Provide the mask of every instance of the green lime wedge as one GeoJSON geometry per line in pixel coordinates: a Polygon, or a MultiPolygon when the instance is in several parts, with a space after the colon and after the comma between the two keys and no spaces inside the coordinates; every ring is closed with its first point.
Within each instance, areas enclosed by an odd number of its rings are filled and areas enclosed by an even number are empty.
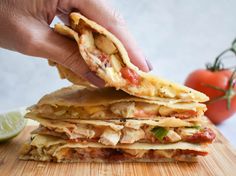
{"type": "Polygon", "coordinates": [[[0,115],[0,142],[2,142],[10,139],[16,136],[22,131],[26,124],[27,120],[24,118],[25,112],[24,110],[20,110],[18,111],[12,111],[7,113],[1,114],[0,115]]]}

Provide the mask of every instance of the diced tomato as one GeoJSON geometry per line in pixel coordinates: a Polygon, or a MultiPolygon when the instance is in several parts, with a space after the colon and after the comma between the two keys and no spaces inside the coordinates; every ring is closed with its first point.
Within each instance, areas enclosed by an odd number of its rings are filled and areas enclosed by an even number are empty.
{"type": "Polygon", "coordinates": [[[193,143],[202,143],[207,142],[205,143],[210,143],[215,139],[216,135],[210,128],[205,128],[203,129],[202,129],[198,132],[197,132],[191,136],[186,137],[185,141],[193,143]]]}
{"type": "Polygon", "coordinates": [[[167,136],[165,136],[161,142],[164,143],[170,143],[171,141],[171,139],[167,136]]]}
{"type": "Polygon", "coordinates": [[[189,111],[185,110],[187,111],[183,112],[172,114],[174,116],[181,119],[188,119],[186,118],[197,116],[197,112],[192,110],[187,110],[189,111]]]}
{"type": "Polygon", "coordinates": [[[109,59],[109,57],[104,53],[99,53],[101,54],[97,57],[103,62],[107,62],[109,59]]]}
{"type": "Polygon", "coordinates": [[[142,110],[137,110],[134,112],[134,116],[137,117],[148,117],[153,116],[157,114],[156,112],[147,112],[141,109],[142,110]]]}
{"type": "Polygon", "coordinates": [[[131,84],[135,85],[139,85],[141,80],[139,75],[133,70],[127,67],[123,67],[121,70],[122,77],[129,81],[131,84]]]}

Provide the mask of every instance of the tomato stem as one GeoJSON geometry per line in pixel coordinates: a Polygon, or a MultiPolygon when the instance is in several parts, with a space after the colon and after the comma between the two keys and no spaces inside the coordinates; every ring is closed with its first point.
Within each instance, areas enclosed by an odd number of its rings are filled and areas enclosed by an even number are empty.
{"type": "Polygon", "coordinates": [[[209,104],[220,100],[225,99],[225,96],[220,96],[216,97],[208,101],[207,104],[209,104]]]}
{"type": "Polygon", "coordinates": [[[218,90],[222,92],[226,92],[225,91],[224,89],[217,86],[215,86],[208,84],[201,84],[203,85],[211,88],[214,89],[218,90]]]}
{"type": "Polygon", "coordinates": [[[229,52],[235,53],[234,54],[236,57],[236,38],[232,43],[231,47],[225,50],[218,55],[215,59],[213,64],[209,63],[206,64],[207,71],[208,70],[209,70],[213,72],[219,71],[227,69],[232,69],[230,68],[225,68],[223,63],[222,60],[223,59],[222,56],[229,52]]]}
{"type": "Polygon", "coordinates": [[[236,69],[235,69],[232,74],[228,82],[229,89],[225,90],[224,89],[220,87],[207,84],[203,84],[208,87],[225,93],[224,94],[223,96],[219,96],[212,99],[207,102],[209,104],[220,100],[224,100],[224,98],[227,102],[227,109],[229,110],[231,106],[231,100],[235,95],[236,97],[236,90],[235,92],[234,88],[236,84],[236,69]]]}

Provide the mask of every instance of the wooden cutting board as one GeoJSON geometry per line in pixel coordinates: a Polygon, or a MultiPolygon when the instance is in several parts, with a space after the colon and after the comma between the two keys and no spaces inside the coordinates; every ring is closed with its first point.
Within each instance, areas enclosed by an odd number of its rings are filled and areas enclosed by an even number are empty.
{"type": "Polygon", "coordinates": [[[204,176],[236,176],[236,152],[222,134],[213,126],[211,127],[216,130],[217,138],[213,145],[210,148],[210,154],[203,158],[199,158],[199,163],[106,163],[74,163],[70,164],[60,163],[47,163],[31,161],[22,161],[18,159],[18,152],[23,142],[29,138],[30,131],[37,127],[33,126],[27,126],[19,136],[8,142],[0,144],[0,176],[20,176],[24,175],[43,176],[98,176],[143,176],[156,176],[160,175],[165,176],[179,176],[186,175],[195,176],[199,175],[204,176]]]}

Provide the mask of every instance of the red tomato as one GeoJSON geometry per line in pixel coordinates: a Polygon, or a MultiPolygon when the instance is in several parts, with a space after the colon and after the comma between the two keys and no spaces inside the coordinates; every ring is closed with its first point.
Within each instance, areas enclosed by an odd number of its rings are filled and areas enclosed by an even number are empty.
{"type": "MultiPolygon", "coordinates": [[[[226,95],[224,94],[226,93],[209,86],[214,86],[222,89],[226,91],[229,89],[229,80],[232,76],[232,72],[229,70],[217,71],[213,72],[208,70],[202,69],[200,69],[193,72],[188,76],[186,80],[185,85],[194,89],[202,92],[209,96],[210,100],[212,100],[217,97],[226,95]]],[[[208,109],[206,113],[206,115],[214,124],[218,124],[220,123],[231,116],[236,112],[236,98],[235,94],[236,90],[236,86],[234,86],[234,96],[232,95],[230,107],[230,109],[227,108],[227,99],[223,99],[212,102],[211,103],[207,103],[207,107],[208,109]]]]}
{"type": "Polygon", "coordinates": [[[121,70],[122,77],[129,81],[131,84],[135,85],[139,85],[140,81],[140,76],[133,70],[127,67],[123,67],[121,70]]]}

